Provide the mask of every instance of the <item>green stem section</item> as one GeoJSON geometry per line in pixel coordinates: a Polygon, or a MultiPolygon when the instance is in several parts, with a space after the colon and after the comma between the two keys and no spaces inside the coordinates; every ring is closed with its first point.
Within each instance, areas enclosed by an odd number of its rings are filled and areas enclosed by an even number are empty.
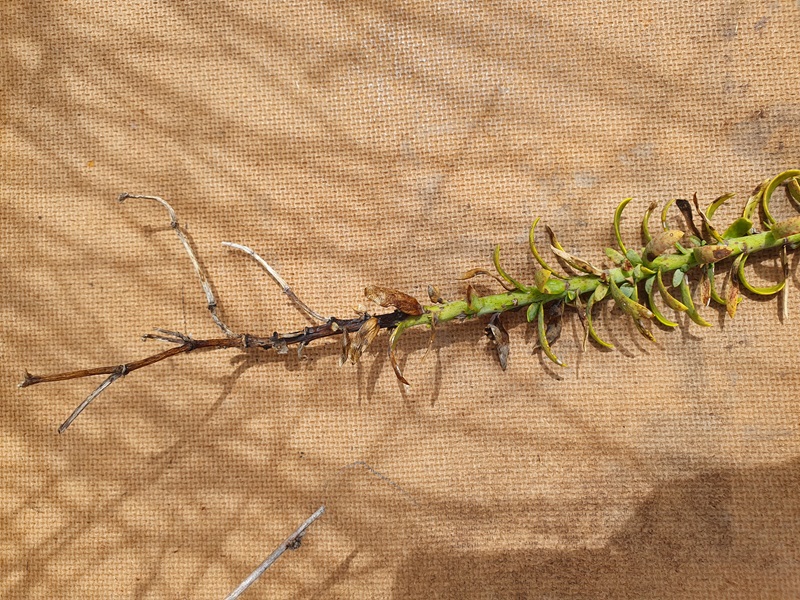
{"type": "MultiPolygon", "coordinates": [[[[649,268],[633,267],[629,269],[618,267],[605,270],[602,275],[584,274],[562,279],[548,279],[543,292],[533,286],[498,294],[483,296],[473,296],[468,300],[460,300],[425,306],[423,315],[408,317],[399,323],[403,330],[417,326],[450,321],[456,319],[467,319],[511,311],[533,304],[565,299],[569,301],[576,297],[593,292],[601,283],[612,280],[619,285],[625,282],[637,284],[659,271],[664,274],[679,270],[686,271],[709,262],[699,262],[697,252],[691,251],[686,254],[660,255],[649,263],[649,268]]],[[[725,250],[725,260],[743,254],[749,255],[786,245],[800,245],[800,233],[783,238],[777,238],[769,231],[727,240],[717,247],[725,250]]]]}

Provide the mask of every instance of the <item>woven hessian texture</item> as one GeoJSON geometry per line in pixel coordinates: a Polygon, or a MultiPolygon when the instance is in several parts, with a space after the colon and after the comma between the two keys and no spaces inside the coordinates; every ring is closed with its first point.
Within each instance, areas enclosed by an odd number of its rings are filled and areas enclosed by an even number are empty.
{"type": "MultiPolygon", "coordinates": [[[[304,356],[229,350],[181,355],[132,374],[108,388],[63,435],[55,429],[101,380],[94,378],[16,389],[26,369],[37,374],[120,363],[158,352],[164,344],[139,338],[157,327],[203,337],[218,336],[192,268],[161,207],[149,201],[114,202],[120,192],[160,195],[173,204],[218,292],[220,313],[235,331],[259,334],[300,329],[309,324],[254,262],[220,244],[229,240],[255,248],[320,314],[352,317],[367,284],[390,286],[425,300],[431,283],[448,299],[464,297],[464,271],[490,267],[493,246],[500,243],[508,271],[529,282],[534,271],[526,234],[535,216],[553,227],[566,249],[599,264],[613,241],[612,214],[619,200],[633,195],[622,224],[625,238],[639,245],[639,220],[649,203],[697,194],[703,206],[728,190],[739,195],[717,213],[720,223],[732,222],[755,184],[786,169],[800,167],[799,2],[188,2],[6,2],[0,7],[2,333],[0,339],[0,594],[5,598],[223,598],[320,504],[328,508],[295,551],[283,556],[242,598],[788,598],[800,596],[800,435],[797,259],[792,257],[788,319],[782,323],[780,301],[747,296],[733,322],[716,308],[702,309],[714,328],[700,328],[682,317],[675,332],[655,327],[656,344],[641,338],[618,310],[597,310],[598,328],[618,349],[582,348],[583,329],[575,311],[567,311],[556,351],[569,366],[561,369],[542,356],[522,313],[507,316],[512,352],[504,373],[479,320],[441,325],[429,352],[427,331],[409,331],[397,350],[410,388],[398,384],[386,355],[387,335],[379,336],[358,365],[340,367],[337,339],[309,346],[304,356]]],[[[779,264],[773,254],[750,267],[757,282],[774,282],[779,264]]],[[[498,289],[489,278],[474,281],[480,294],[498,289]]],[[[792,214],[778,191],[775,211],[792,214]]]]}

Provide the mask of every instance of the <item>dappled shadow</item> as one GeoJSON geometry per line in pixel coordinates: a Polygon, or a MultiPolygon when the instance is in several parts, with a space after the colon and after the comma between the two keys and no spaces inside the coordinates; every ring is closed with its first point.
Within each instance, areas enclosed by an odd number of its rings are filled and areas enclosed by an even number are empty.
{"type": "MultiPolygon", "coordinates": [[[[453,541],[453,546],[425,547],[413,550],[398,572],[394,590],[395,598],[642,598],[783,598],[796,596],[800,590],[800,557],[796,542],[800,537],[800,500],[796,494],[800,482],[800,461],[751,469],[716,471],[660,485],[639,505],[630,519],[601,548],[557,548],[505,550],[499,538],[497,551],[472,552],[453,541]]],[[[548,518],[546,514],[528,515],[532,521],[548,518]]]]}
{"type": "MultiPolygon", "coordinates": [[[[337,343],[306,348],[306,360],[256,352],[201,353],[162,362],[112,385],[62,437],[55,428],[94,384],[80,380],[16,391],[24,368],[40,373],[122,362],[152,352],[137,337],[160,326],[202,338],[216,335],[189,263],[158,208],[115,204],[119,192],[158,194],[174,204],[214,282],[224,319],[237,331],[300,330],[304,320],[251,263],[219,247],[221,240],[244,243],[258,251],[322,314],[344,315],[360,301],[365,284],[385,285],[422,297],[431,282],[449,299],[464,294],[461,272],[490,263],[491,248],[502,243],[509,270],[529,279],[526,229],[535,215],[554,225],[568,248],[592,261],[612,239],[609,219],[618,198],[743,190],[797,158],[793,86],[771,84],[796,53],[773,23],[757,28],[759,6],[671,7],[661,15],[601,3],[532,7],[503,2],[451,7],[422,3],[335,2],[253,6],[214,2],[94,5],[9,1],[0,6],[1,236],[5,312],[0,350],[2,507],[0,511],[1,594],[8,597],[223,597],[323,500],[332,504],[298,551],[281,560],[248,596],[355,597],[479,595],[608,595],[677,593],[683,577],[705,592],[747,571],[747,553],[793,591],[792,558],[777,547],[797,534],[793,499],[783,493],[797,473],[796,360],[791,352],[773,353],[780,325],[756,303],[723,332],[697,333],[702,339],[663,335],[661,345],[644,349],[625,325],[607,325],[626,353],[579,352],[579,339],[565,331],[556,350],[580,371],[544,366],[525,340],[522,316],[508,319],[512,345],[508,371],[499,370],[478,321],[442,328],[426,360],[427,331],[403,338],[402,361],[412,386],[400,392],[380,338],[357,368],[336,369],[337,343]],[[377,478],[341,468],[364,460],[405,492],[377,478]],[[732,343],[739,363],[722,365],[719,352],[732,343]],[[712,561],[707,580],[690,564],[712,561]]],[[[631,240],[639,225],[633,218],[622,223],[631,240]]]]}

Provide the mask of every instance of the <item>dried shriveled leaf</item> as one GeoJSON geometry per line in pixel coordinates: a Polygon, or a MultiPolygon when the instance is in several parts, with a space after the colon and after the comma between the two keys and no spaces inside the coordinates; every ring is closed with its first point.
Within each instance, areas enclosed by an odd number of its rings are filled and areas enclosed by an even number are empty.
{"type": "Polygon", "coordinates": [[[389,338],[388,355],[394,372],[398,380],[405,385],[411,385],[404,377],[397,362],[395,351],[397,343],[400,337],[405,330],[406,327],[401,323],[393,330],[389,338]]]}
{"type": "Polygon", "coordinates": [[[365,296],[371,301],[383,307],[394,307],[404,313],[413,316],[418,316],[423,314],[424,310],[422,306],[414,297],[394,289],[377,286],[368,286],[364,292],[365,296]]]}
{"type": "Polygon", "coordinates": [[[603,272],[586,261],[576,257],[563,250],[551,245],[551,249],[554,254],[565,261],[570,266],[579,271],[600,276],[603,272]]]}
{"type": "Polygon", "coordinates": [[[652,237],[645,248],[644,255],[647,256],[649,255],[654,257],[662,254],[674,247],[675,244],[681,240],[684,235],[682,231],[674,229],[661,232],[652,237]]]}
{"type": "MultiPolygon", "coordinates": [[[[551,349],[549,336],[550,332],[550,327],[545,325],[545,313],[548,312],[550,307],[546,307],[538,311],[537,324],[537,332],[540,346],[545,354],[551,361],[560,366],[565,367],[568,366],[556,356],[551,349]]],[[[558,334],[560,334],[560,317],[558,320],[558,334]]]]}
{"type": "Polygon", "coordinates": [[[739,295],[739,284],[732,276],[725,291],[726,295],[725,301],[726,305],[727,314],[733,319],[735,316],[738,306],[741,301],[741,297],[739,295]]]}
{"type": "Polygon", "coordinates": [[[363,353],[375,338],[380,330],[378,319],[373,316],[363,323],[352,339],[349,346],[348,355],[349,360],[354,364],[358,361],[363,353]]]}
{"type": "Polygon", "coordinates": [[[468,271],[459,277],[460,280],[468,280],[479,275],[485,275],[491,277],[501,285],[508,291],[511,291],[515,289],[513,285],[507,282],[500,277],[485,269],[476,268],[468,271]]]}
{"type": "Polygon", "coordinates": [[[713,264],[727,258],[732,254],[733,250],[727,246],[723,245],[705,245],[696,247],[692,251],[695,259],[699,265],[713,264]]]}
{"type": "Polygon", "coordinates": [[[488,337],[494,342],[500,364],[503,370],[506,370],[510,347],[509,336],[500,319],[499,314],[494,314],[488,323],[485,331],[488,337]]]}
{"type": "Polygon", "coordinates": [[[429,298],[433,303],[440,304],[444,304],[445,302],[440,293],[438,289],[432,285],[428,285],[427,291],[429,298]]]}
{"type": "Polygon", "coordinates": [[[699,238],[703,238],[695,224],[693,218],[693,213],[691,205],[686,199],[677,199],[675,202],[687,223],[693,235],[699,238]]]}
{"type": "Polygon", "coordinates": [[[800,233],[800,215],[777,223],[770,229],[776,239],[786,237],[800,233]]]}
{"type": "Polygon", "coordinates": [[[703,271],[699,285],[700,289],[701,297],[701,304],[707,307],[710,305],[711,297],[711,284],[708,276],[706,271],[703,271]]]}
{"type": "Polygon", "coordinates": [[[693,201],[695,208],[702,220],[707,232],[718,242],[724,241],[711,222],[710,219],[700,208],[696,192],[693,197],[693,201]]]}
{"type": "Polygon", "coordinates": [[[342,332],[341,351],[339,360],[339,364],[340,368],[348,359],[350,343],[348,330],[343,327],[342,332]]]}
{"type": "Polygon", "coordinates": [[[476,302],[479,297],[472,286],[468,285],[466,293],[466,300],[468,305],[470,309],[476,310],[477,308],[476,302]]]}

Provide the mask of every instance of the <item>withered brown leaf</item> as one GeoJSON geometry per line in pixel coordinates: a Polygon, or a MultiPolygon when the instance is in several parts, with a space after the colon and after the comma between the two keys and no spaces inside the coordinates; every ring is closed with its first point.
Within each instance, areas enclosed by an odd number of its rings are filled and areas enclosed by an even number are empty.
{"type": "Polygon", "coordinates": [[[494,342],[500,364],[502,369],[506,371],[510,347],[509,336],[500,319],[500,314],[494,314],[489,321],[485,330],[487,337],[494,342]]]}
{"type": "Polygon", "coordinates": [[[424,310],[422,306],[414,297],[394,289],[378,286],[368,286],[364,292],[367,299],[383,307],[394,307],[404,313],[413,316],[418,316],[423,314],[424,310]]]}

